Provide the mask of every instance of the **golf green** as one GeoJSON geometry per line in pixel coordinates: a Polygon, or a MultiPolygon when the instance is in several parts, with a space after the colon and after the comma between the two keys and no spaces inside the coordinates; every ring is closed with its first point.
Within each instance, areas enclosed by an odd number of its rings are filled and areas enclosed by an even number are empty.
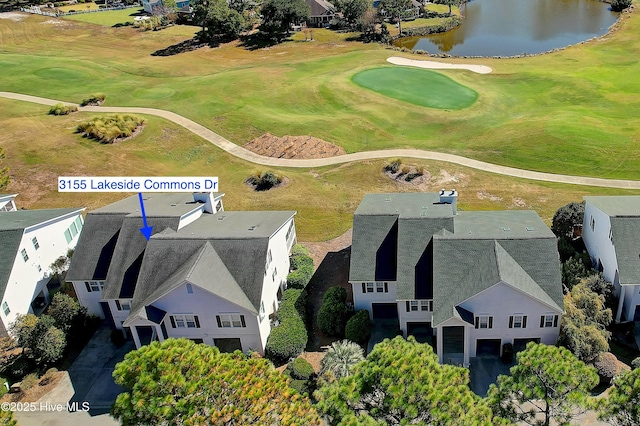
{"type": "Polygon", "coordinates": [[[459,110],[470,106],[477,100],[478,94],[474,90],[462,85],[439,73],[422,69],[384,67],[365,70],[354,75],[352,81],[358,85],[390,97],[417,105],[433,108],[459,110]]]}

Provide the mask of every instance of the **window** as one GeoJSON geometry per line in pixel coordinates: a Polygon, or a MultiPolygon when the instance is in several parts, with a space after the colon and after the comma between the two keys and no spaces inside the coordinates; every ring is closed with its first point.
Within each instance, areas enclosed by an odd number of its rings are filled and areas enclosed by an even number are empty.
{"type": "Polygon", "coordinates": [[[609,238],[612,243],[613,243],[613,241],[612,228],[610,228],[609,234],[609,238]]]}
{"type": "Polygon", "coordinates": [[[130,309],[130,301],[122,301],[116,300],[115,302],[116,304],[117,310],[120,311],[126,310],[129,311],[130,309]]]}
{"type": "Polygon", "coordinates": [[[387,293],[388,291],[388,283],[386,282],[376,282],[376,292],[379,293],[387,293]]]}
{"type": "Polygon", "coordinates": [[[67,243],[69,243],[71,242],[73,238],[69,229],[68,229],[64,232],[65,238],[67,243]]]}
{"type": "Polygon", "coordinates": [[[78,216],[75,221],[76,226],[79,231],[82,230],[83,227],[82,218],[81,216],[78,216]]]}
{"type": "Polygon", "coordinates": [[[77,235],[78,231],[77,227],[75,223],[76,222],[72,222],[70,226],[71,233],[72,237],[75,237],[77,235]]]}
{"type": "Polygon", "coordinates": [[[225,328],[233,328],[246,327],[245,319],[244,315],[236,314],[221,314],[216,316],[217,324],[218,322],[218,327],[225,328]]]}
{"type": "Polygon", "coordinates": [[[290,239],[293,234],[294,236],[294,224],[292,220],[286,234],[286,239],[289,244],[290,240],[290,239]]]}
{"type": "Polygon", "coordinates": [[[540,328],[544,328],[557,327],[558,323],[558,315],[548,314],[544,315],[542,315],[540,319],[540,328]]]}
{"type": "Polygon", "coordinates": [[[478,329],[491,329],[493,326],[493,318],[492,316],[484,315],[480,315],[475,318],[475,328],[478,329]]]}
{"type": "Polygon", "coordinates": [[[367,293],[373,293],[374,289],[374,283],[372,282],[367,282],[366,285],[367,293]]]}
{"type": "Polygon", "coordinates": [[[193,294],[193,288],[191,284],[189,283],[186,284],[187,293],[189,294],[193,294]]]}
{"type": "Polygon", "coordinates": [[[420,303],[421,307],[421,311],[429,311],[429,312],[433,311],[433,301],[431,300],[421,300],[420,303]]]}
{"type": "Polygon", "coordinates": [[[170,316],[170,320],[172,328],[200,328],[199,316],[193,315],[188,315],[176,315],[170,316]]]}
{"type": "Polygon", "coordinates": [[[37,250],[38,250],[40,246],[39,243],[37,239],[37,237],[33,237],[32,240],[33,245],[36,251],[37,250]]]}
{"type": "Polygon", "coordinates": [[[42,269],[41,265],[37,265],[37,269],[39,273],[40,271],[41,273],[42,269]]]}
{"type": "Polygon", "coordinates": [[[87,290],[87,292],[92,292],[101,291],[103,290],[104,282],[100,281],[85,281],[85,285],[87,290]]]}
{"type": "Polygon", "coordinates": [[[275,279],[277,275],[277,268],[274,268],[274,270],[272,274],[272,281],[276,282],[275,281],[275,279]]]}
{"type": "Polygon", "coordinates": [[[21,252],[21,254],[23,258],[24,262],[27,262],[29,258],[28,253],[27,255],[26,249],[22,249],[21,252]]]}
{"type": "Polygon", "coordinates": [[[9,315],[10,311],[10,309],[7,302],[6,301],[2,303],[2,308],[5,315],[5,316],[9,315]]]}
{"type": "Polygon", "coordinates": [[[595,220],[593,216],[590,216],[590,227],[593,232],[595,229],[595,220]]]}
{"type": "Polygon", "coordinates": [[[515,314],[517,315],[510,316],[509,319],[509,328],[526,328],[527,320],[527,316],[520,314],[515,314]]]}
{"type": "Polygon", "coordinates": [[[264,319],[265,315],[265,313],[264,302],[261,302],[259,314],[259,318],[260,322],[264,319]]]}
{"type": "Polygon", "coordinates": [[[413,311],[418,311],[418,302],[417,300],[413,300],[411,301],[410,302],[410,310],[413,311]]]}
{"type": "Polygon", "coordinates": [[[267,266],[269,266],[272,261],[272,253],[270,249],[269,248],[267,255],[267,266]]]}

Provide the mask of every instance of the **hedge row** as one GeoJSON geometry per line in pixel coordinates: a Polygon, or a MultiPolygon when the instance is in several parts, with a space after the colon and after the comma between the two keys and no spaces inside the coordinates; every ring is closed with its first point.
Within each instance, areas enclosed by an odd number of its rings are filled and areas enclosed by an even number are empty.
{"type": "Polygon", "coordinates": [[[286,361],[299,355],[305,349],[308,340],[308,336],[305,324],[306,294],[303,290],[297,289],[287,289],[284,293],[277,314],[280,324],[272,329],[266,345],[266,354],[269,358],[278,363],[286,361]]]}
{"type": "Polygon", "coordinates": [[[287,285],[289,288],[300,289],[304,289],[313,275],[314,269],[313,260],[310,256],[308,250],[303,246],[297,244],[293,247],[290,259],[290,265],[291,271],[287,277],[287,285]]]}
{"type": "Polygon", "coordinates": [[[402,36],[421,36],[438,33],[442,33],[450,30],[459,26],[462,22],[460,18],[454,16],[450,18],[445,19],[442,23],[438,24],[420,27],[402,28],[402,36]]]}
{"type": "Polygon", "coordinates": [[[329,336],[344,337],[345,325],[347,313],[345,302],[347,297],[347,292],[344,288],[335,286],[328,289],[323,298],[323,302],[318,312],[317,318],[318,326],[321,332],[329,336]]]}

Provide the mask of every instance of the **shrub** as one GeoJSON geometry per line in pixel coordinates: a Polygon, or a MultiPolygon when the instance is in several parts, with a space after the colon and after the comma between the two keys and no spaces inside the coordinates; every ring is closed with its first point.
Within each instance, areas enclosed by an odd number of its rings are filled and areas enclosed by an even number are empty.
{"type": "Polygon", "coordinates": [[[312,393],[311,388],[310,390],[309,382],[306,380],[294,379],[290,379],[289,384],[290,387],[295,390],[302,395],[308,394],[306,395],[308,395],[312,393]]]}
{"type": "Polygon", "coordinates": [[[125,341],[126,341],[122,331],[121,330],[115,329],[116,330],[112,330],[110,337],[111,338],[111,342],[118,348],[124,345],[125,341]]]}
{"type": "Polygon", "coordinates": [[[26,376],[22,379],[20,387],[21,391],[25,391],[30,389],[37,384],[39,380],[37,375],[33,373],[32,373],[26,376]]]}
{"type": "Polygon", "coordinates": [[[609,352],[599,354],[594,364],[600,378],[600,383],[608,385],[612,383],[614,379],[624,371],[629,371],[630,367],[619,361],[615,355],[609,352]]]}
{"type": "Polygon", "coordinates": [[[56,376],[58,372],[58,368],[49,368],[41,378],[39,384],[40,386],[44,386],[50,383],[56,376]]]}
{"type": "Polygon", "coordinates": [[[7,379],[0,377],[0,398],[8,392],[8,387],[9,383],[7,379]]]}
{"type": "Polygon", "coordinates": [[[345,338],[360,344],[364,344],[368,342],[371,336],[371,323],[368,311],[364,310],[358,310],[356,314],[347,321],[345,329],[345,338]]]}
{"type": "Polygon", "coordinates": [[[95,117],[78,125],[76,131],[86,137],[94,139],[102,143],[112,143],[119,139],[129,137],[142,125],[145,123],[145,119],[134,115],[122,114],[95,117]]]}
{"type": "Polygon", "coordinates": [[[276,186],[282,182],[282,178],[270,171],[266,171],[261,173],[259,172],[252,175],[248,177],[245,181],[247,183],[254,186],[256,191],[265,191],[270,189],[276,186]]]}
{"type": "Polygon", "coordinates": [[[405,181],[409,182],[413,180],[418,177],[422,176],[422,173],[416,172],[412,173],[410,173],[406,174],[405,179],[405,181]]]}
{"type": "Polygon", "coordinates": [[[297,249],[300,251],[292,254],[290,260],[290,265],[291,271],[287,277],[287,285],[289,288],[304,289],[313,275],[313,271],[314,267],[313,260],[309,255],[305,247],[304,251],[297,249]]]}
{"type": "Polygon", "coordinates": [[[80,106],[98,106],[102,103],[103,103],[106,98],[106,95],[102,93],[97,93],[90,95],[90,97],[85,99],[81,102],[80,106]]]}
{"type": "Polygon", "coordinates": [[[400,159],[395,159],[385,166],[384,170],[393,174],[397,173],[400,168],[401,163],[400,159]]]}
{"type": "Polygon", "coordinates": [[[272,329],[267,342],[265,352],[267,356],[275,362],[280,363],[292,358],[297,357],[305,348],[308,340],[308,336],[305,324],[305,318],[306,296],[301,289],[289,289],[284,292],[282,300],[277,314],[280,324],[272,329]]]}
{"type": "Polygon", "coordinates": [[[291,370],[291,374],[292,378],[300,380],[307,380],[313,377],[315,372],[311,364],[303,358],[298,357],[290,364],[291,370]]]}
{"type": "Polygon", "coordinates": [[[620,12],[625,9],[631,6],[632,0],[612,0],[611,3],[611,10],[615,12],[620,12]]]}
{"type": "Polygon", "coordinates": [[[330,287],[324,295],[322,305],[319,310],[317,316],[317,320],[320,331],[329,336],[335,336],[340,337],[344,336],[346,316],[347,312],[345,304],[347,295],[347,291],[341,287],[330,287]]]}
{"type": "Polygon", "coordinates": [[[58,103],[50,108],[49,113],[51,115],[55,115],[59,116],[62,115],[66,115],[72,112],[76,112],[78,109],[77,107],[72,105],[70,106],[65,105],[61,103],[58,103]]]}
{"type": "Polygon", "coordinates": [[[310,254],[309,250],[303,245],[301,244],[295,244],[292,248],[291,252],[291,256],[293,257],[301,255],[304,255],[309,256],[310,254]]]}
{"type": "Polygon", "coordinates": [[[633,361],[632,359],[632,365],[633,369],[636,369],[640,367],[640,357],[636,357],[633,361]]]}
{"type": "Polygon", "coordinates": [[[410,166],[406,165],[403,165],[401,168],[402,174],[406,175],[407,174],[410,172],[410,166]]]}

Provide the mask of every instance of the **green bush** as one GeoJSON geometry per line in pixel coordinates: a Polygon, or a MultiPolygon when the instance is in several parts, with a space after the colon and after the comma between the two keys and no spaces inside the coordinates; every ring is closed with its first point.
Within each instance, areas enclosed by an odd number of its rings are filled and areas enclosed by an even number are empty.
{"type": "Polygon", "coordinates": [[[87,137],[97,140],[102,143],[112,143],[119,139],[129,137],[141,126],[145,123],[145,119],[134,115],[120,114],[96,117],[78,125],[76,131],[87,137]]]}
{"type": "Polygon", "coordinates": [[[305,324],[306,299],[306,295],[302,290],[296,289],[288,289],[284,293],[277,315],[280,324],[272,329],[267,342],[265,351],[267,356],[277,363],[286,362],[288,359],[296,357],[307,347],[308,336],[305,324]]]}
{"type": "Polygon", "coordinates": [[[83,100],[80,105],[83,106],[97,106],[101,104],[106,99],[106,95],[102,93],[96,93],[91,95],[90,96],[90,97],[83,100]]]}
{"type": "Polygon", "coordinates": [[[317,318],[318,326],[321,332],[329,336],[343,337],[345,330],[345,324],[347,313],[345,304],[347,295],[347,291],[341,287],[330,287],[325,294],[323,298],[323,302],[318,312],[317,318]]]}
{"type": "Polygon", "coordinates": [[[385,166],[384,170],[393,174],[397,173],[400,168],[401,162],[399,159],[395,159],[385,166]]]}
{"type": "Polygon", "coordinates": [[[368,342],[371,336],[371,323],[368,311],[364,310],[358,310],[356,314],[347,321],[345,329],[345,338],[360,344],[364,344],[368,342]]]}
{"type": "Polygon", "coordinates": [[[290,260],[290,265],[291,271],[287,277],[287,285],[289,288],[300,289],[304,289],[311,279],[314,271],[313,259],[309,256],[307,250],[307,254],[301,253],[292,254],[290,260]]]}
{"type": "Polygon", "coordinates": [[[21,382],[20,389],[21,391],[25,391],[30,389],[37,384],[39,380],[37,375],[33,373],[31,373],[24,377],[21,382]]]}
{"type": "Polygon", "coordinates": [[[8,392],[8,388],[9,382],[7,379],[0,377],[0,398],[8,392]]]}
{"type": "Polygon", "coordinates": [[[612,0],[611,3],[611,10],[615,12],[620,12],[625,9],[631,6],[632,0],[612,0]]]}
{"type": "Polygon", "coordinates": [[[256,191],[265,191],[270,189],[276,186],[282,182],[282,178],[270,171],[260,173],[256,173],[248,177],[245,181],[247,183],[254,186],[256,191]]]}
{"type": "Polygon", "coordinates": [[[315,372],[311,364],[303,358],[298,357],[290,364],[291,368],[291,374],[292,378],[300,380],[307,380],[313,377],[315,372]]]}
{"type": "Polygon", "coordinates": [[[67,106],[61,103],[58,103],[51,107],[49,111],[50,116],[51,115],[55,115],[59,116],[62,115],[66,115],[72,112],[75,112],[79,109],[75,106],[67,106]]]}
{"type": "Polygon", "coordinates": [[[293,257],[301,255],[309,256],[310,254],[309,250],[303,245],[301,244],[295,244],[292,248],[291,252],[291,256],[293,257]]]}
{"type": "Polygon", "coordinates": [[[302,395],[309,395],[313,392],[312,391],[309,385],[309,381],[305,380],[294,379],[290,379],[289,384],[289,386],[295,390],[302,395]]]}
{"type": "Polygon", "coordinates": [[[25,375],[31,368],[29,360],[23,355],[12,363],[9,367],[9,373],[14,381],[18,381],[24,377],[25,375]]]}

